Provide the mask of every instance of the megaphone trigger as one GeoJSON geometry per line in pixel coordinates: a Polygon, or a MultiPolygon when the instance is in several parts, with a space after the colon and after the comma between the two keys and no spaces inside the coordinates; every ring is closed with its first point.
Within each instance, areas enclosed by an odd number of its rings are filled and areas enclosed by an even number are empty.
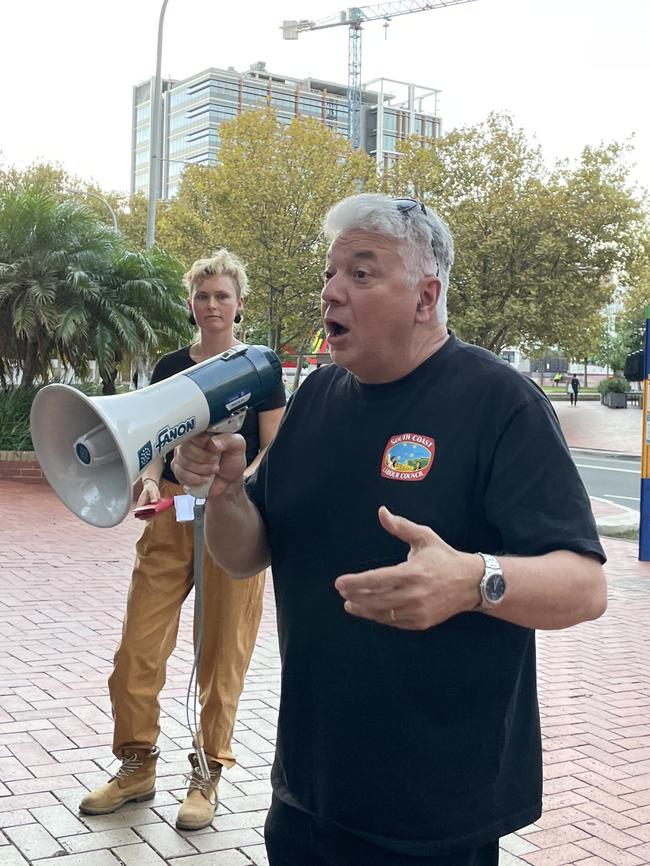
{"type": "MultiPolygon", "coordinates": [[[[246,408],[241,408],[225,419],[214,425],[207,428],[207,433],[237,433],[242,428],[246,413],[246,408]]],[[[214,476],[210,476],[202,485],[190,487],[186,485],[184,488],[187,493],[193,496],[197,499],[207,499],[208,493],[214,480],[214,476]]]]}

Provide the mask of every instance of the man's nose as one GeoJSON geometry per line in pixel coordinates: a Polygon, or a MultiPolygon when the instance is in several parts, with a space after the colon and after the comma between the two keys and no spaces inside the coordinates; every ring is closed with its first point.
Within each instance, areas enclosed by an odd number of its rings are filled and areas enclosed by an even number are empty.
{"type": "Polygon", "coordinates": [[[321,301],[326,304],[333,303],[342,303],[345,296],[345,291],[342,278],[341,279],[338,274],[332,277],[325,283],[321,292],[321,301]]]}

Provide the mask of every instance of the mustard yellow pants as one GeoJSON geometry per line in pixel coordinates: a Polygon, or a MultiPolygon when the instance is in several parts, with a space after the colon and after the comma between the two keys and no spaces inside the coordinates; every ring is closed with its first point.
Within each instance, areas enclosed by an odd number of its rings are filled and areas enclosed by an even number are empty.
{"type": "MultiPolygon", "coordinates": [[[[177,522],[173,506],[146,523],[136,547],[136,558],[129,591],[121,641],[117,649],[109,685],[114,721],[113,753],[120,758],[126,746],[154,746],[160,731],[159,717],[160,713],[159,694],[165,682],[167,661],[176,644],[181,607],[193,587],[194,522],[177,522]]],[[[264,572],[246,580],[234,580],[218,567],[204,550],[203,569],[204,631],[201,666],[199,671],[200,731],[206,755],[229,767],[235,764],[231,741],[238,704],[256,638],[262,611],[264,572]]],[[[183,488],[163,479],[160,486],[163,497],[183,494],[183,488]]]]}

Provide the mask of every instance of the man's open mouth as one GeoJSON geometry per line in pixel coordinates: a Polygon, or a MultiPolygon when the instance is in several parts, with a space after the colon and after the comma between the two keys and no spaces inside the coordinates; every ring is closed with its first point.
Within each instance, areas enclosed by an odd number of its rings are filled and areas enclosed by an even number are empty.
{"type": "Polygon", "coordinates": [[[349,331],[349,329],[337,322],[331,321],[326,322],[327,336],[331,339],[336,337],[341,336],[349,331]]]}

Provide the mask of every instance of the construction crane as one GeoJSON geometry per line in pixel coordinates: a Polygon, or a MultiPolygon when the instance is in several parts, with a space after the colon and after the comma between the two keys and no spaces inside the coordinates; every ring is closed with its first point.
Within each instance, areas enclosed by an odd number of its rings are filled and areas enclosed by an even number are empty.
{"type": "Polygon", "coordinates": [[[444,7],[473,2],[475,0],[429,0],[425,3],[414,0],[398,0],[398,2],[381,3],[370,6],[352,7],[328,18],[317,21],[301,20],[284,20],[282,26],[283,38],[289,40],[298,39],[299,34],[306,31],[325,29],[345,25],[349,27],[348,62],[348,134],[354,148],[359,149],[361,142],[361,45],[362,23],[383,19],[388,23],[393,17],[444,7]]]}

